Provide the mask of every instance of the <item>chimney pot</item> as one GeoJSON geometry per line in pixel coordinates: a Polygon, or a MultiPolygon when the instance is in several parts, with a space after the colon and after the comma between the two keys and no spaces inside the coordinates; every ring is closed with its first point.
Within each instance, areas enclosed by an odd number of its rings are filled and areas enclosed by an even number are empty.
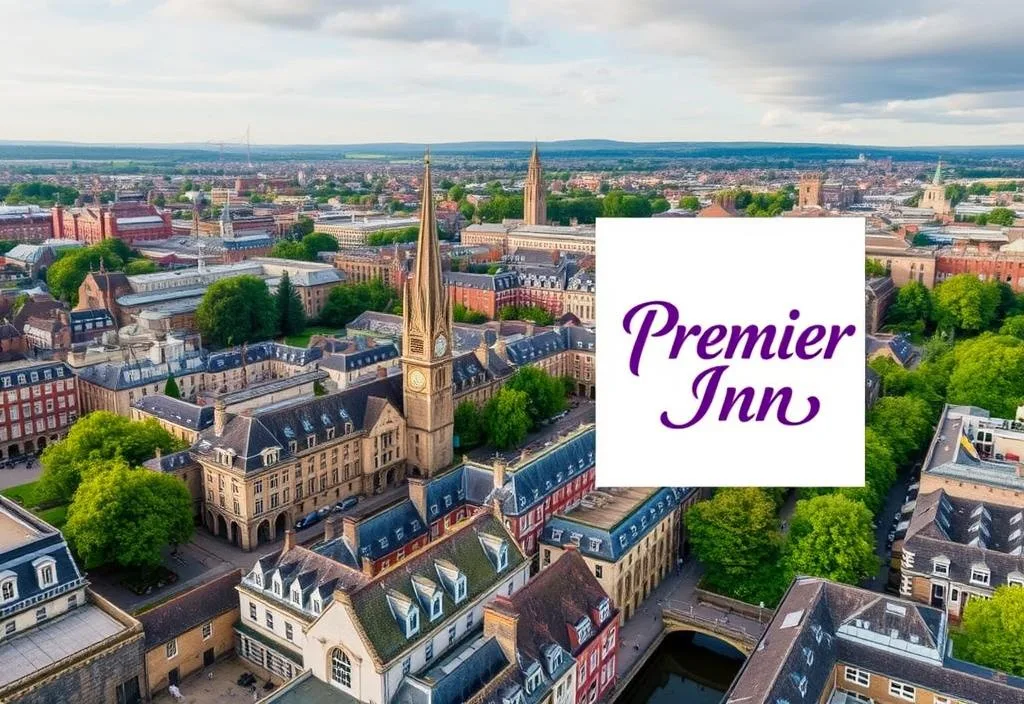
{"type": "Polygon", "coordinates": [[[225,402],[221,399],[216,399],[214,405],[214,433],[215,437],[221,437],[224,431],[226,422],[226,409],[225,402]]]}
{"type": "Polygon", "coordinates": [[[283,551],[286,552],[290,550],[294,547],[296,543],[295,538],[295,531],[291,528],[287,528],[285,531],[284,540],[283,551]]]}

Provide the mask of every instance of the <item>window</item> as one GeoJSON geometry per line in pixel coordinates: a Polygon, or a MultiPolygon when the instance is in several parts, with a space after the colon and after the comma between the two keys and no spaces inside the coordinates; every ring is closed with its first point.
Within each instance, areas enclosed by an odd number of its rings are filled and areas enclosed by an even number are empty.
{"type": "Polygon", "coordinates": [[[274,620],[272,611],[267,610],[265,614],[265,621],[267,629],[273,630],[274,626],[274,620]]]}
{"type": "Polygon", "coordinates": [[[431,641],[426,644],[425,653],[425,661],[430,661],[433,657],[433,642],[431,641]]]}
{"type": "Polygon", "coordinates": [[[508,563],[508,551],[506,543],[502,543],[498,551],[497,570],[499,572],[505,569],[508,563]]]}
{"type": "Polygon", "coordinates": [[[448,643],[450,647],[453,643],[454,644],[456,638],[457,628],[455,624],[448,627],[448,643]]]}
{"type": "Polygon", "coordinates": [[[250,602],[249,607],[249,616],[251,620],[257,620],[257,608],[255,604],[250,602]]]}
{"type": "Polygon", "coordinates": [[[292,641],[293,639],[293,625],[289,622],[285,621],[284,625],[285,631],[285,636],[287,640],[292,641]]]}
{"type": "Polygon", "coordinates": [[[77,607],[78,594],[71,594],[67,599],[67,604],[69,609],[73,609],[73,608],[77,607]]]}
{"type": "Polygon", "coordinates": [[[16,632],[16,624],[13,620],[5,624],[5,635],[10,635],[16,632]]]}
{"type": "Polygon", "coordinates": [[[933,574],[940,576],[949,576],[949,563],[944,561],[937,561],[933,561],[933,574]]]}
{"type": "Polygon", "coordinates": [[[45,620],[47,616],[47,611],[45,606],[36,609],[36,618],[37,622],[45,620]]]}
{"type": "Polygon", "coordinates": [[[347,655],[341,649],[333,649],[331,659],[331,678],[333,682],[345,688],[351,688],[351,664],[347,655]]]}
{"type": "Polygon", "coordinates": [[[15,599],[17,596],[16,579],[12,577],[4,580],[0,588],[0,601],[5,602],[15,599]]]}
{"type": "Polygon", "coordinates": [[[972,567],[970,581],[972,583],[988,586],[989,585],[990,573],[987,568],[979,567],[972,567]]]}
{"type": "Polygon", "coordinates": [[[176,639],[173,639],[165,644],[165,650],[167,659],[171,659],[177,656],[177,644],[176,639]]]}
{"type": "Polygon", "coordinates": [[[466,596],[466,577],[460,574],[455,583],[455,603],[457,604],[464,600],[466,596]]]}
{"type": "Polygon", "coordinates": [[[442,598],[440,593],[436,593],[432,598],[431,605],[431,620],[434,620],[442,615],[442,598]]]}
{"type": "Polygon", "coordinates": [[[403,675],[408,674],[411,669],[411,659],[407,657],[403,661],[402,665],[402,669],[403,675]]]}
{"type": "Polygon", "coordinates": [[[853,667],[845,667],[844,677],[846,681],[862,687],[866,687],[870,686],[870,674],[853,667]]]}
{"type": "Polygon", "coordinates": [[[889,684],[889,694],[896,697],[909,701],[916,701],[916,688],[910,685],[893,680],[891,680],[889,684]]]}
{"type": "Polygon", "coordinates": [[[419,632],[418,610],[412,607],[409,611],[406,617],[406,633],[407,637],[411,637],[419,632]]]}
{"type": "Polygon", "coordinates": [[[603,578],[603,569],[601,565],[596,565],[595,568],[595,577],[599,579],[603,578]]]}
{"type": "Polygon", "coordinates": [[[474,621],[474,614],[471,610],[466,617],[466,629],[469,630],[472,628],[474,621]]]}
{"type": "Polygon", "coordinates": [[[37,580],[40,588],[45,588],[51,586],[56,583],[55,561],[51,558],[41,558],[34,561],[32,565],[36,568],[37,580]]]}
{"type": "Polygon", "coordinates": [[[202,639],[206,640],[212,637],[212,633],[213,629],[212,622],[208,622],[202,625],[202,639]]]}

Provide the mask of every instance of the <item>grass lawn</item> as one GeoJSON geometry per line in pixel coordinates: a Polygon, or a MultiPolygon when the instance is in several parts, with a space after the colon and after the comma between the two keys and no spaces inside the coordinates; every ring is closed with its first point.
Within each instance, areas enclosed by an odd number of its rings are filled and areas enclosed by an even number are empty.
{"type": "Polygon", "coordinates": [[[38,516],[48,523],[59,529],[66,523],[68,505],[61,505],[39,510],[34,510],[37,503],[36,496],[36,489],[38,482],[31,482],[2,490],[2,494],[32,511],[38,516]]]}
{"type": "Polygon", "coordinates": [[[313,335],[331,335],[336,334],[339,330],[338,328],[323,326],[309,326],[301,333],[294,335],[285,337],[285,343],[292,346],[301,347],[307,347],[309,343],[310,339],[313,335]]]}
{"type": "Polygon", "coordinates": [[[14,486],[0,491],[3,495],[14,500],[24,506],[30,508],[34,507],[36,503],[35,495],[38,482],[30,482],[25,484],[14,486]]]}

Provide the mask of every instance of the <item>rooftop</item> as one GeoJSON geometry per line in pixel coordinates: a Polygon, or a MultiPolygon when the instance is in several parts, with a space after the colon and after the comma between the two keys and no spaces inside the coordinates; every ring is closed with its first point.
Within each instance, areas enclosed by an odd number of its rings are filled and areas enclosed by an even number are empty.
{"type": "Polygon", "coordinates": [[[41,528],[22,520],[14,514],[6,511],[0,511],[0,551],[6,551],[10,549],[35,540],[41,537],[45,534],[41,528]]]}
{"type": "Polygon", "coordinates": [[[584,497],[579,505],[565,515],[573,520],[608,531],[634,512],[639,506],[656,492],[656,488],[636,487],[621,487],[596,490],[584,497]]]}

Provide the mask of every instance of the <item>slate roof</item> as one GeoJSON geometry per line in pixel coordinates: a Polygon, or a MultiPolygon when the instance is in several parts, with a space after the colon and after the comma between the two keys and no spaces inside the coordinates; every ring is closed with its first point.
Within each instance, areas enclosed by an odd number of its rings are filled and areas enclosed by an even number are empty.
{"type": "Polygon", "coordinates": [[[356,527],[358,544],[358,556],[377,560],[411,543],[420,537],[427,534],[429,529],[419,514],[411,500],[406,499],[373,514],[359,521],[356,527]]]}
{"type": "Polygon", "coordinates": [[[186,466],[194,464],[194,460],[188,450],[184,450],[178,452],[166,454],[146,460],[142,466],[155,471],[173,472],[186,466]]]}
{"type": "Polygon", "coordinates": [[[73,379],[74,375],[68,367],[62,362],[47,362],[39,364],[29,363],[25,365],[3,370],[0,374],[0,389],[14,389],[64,379],[73,379]]]}
{"type": "Polygon", "coordinates": [[[659,489],[609,529],[589,524],[575,519],[572,512],[552,516],[544,526],[540,540],[544,544],[557,546],[576,545],[584,555],[607,562],[614,562],[638,543],[654,528],[664,515],[684,500],[695,489],[671,487],[659,489]]]}
{"type": "Polygon", "coordinates": [[[400,354],[396,345],[389,342],[372,346],[365,349],[340,353],[330,353],[323,357],[320,363],[321,367],[347,372],[369,367],[398,358],[400,354]]]}
{"type": "Polygon", "coordinates": [[[195,353],[172,361],[158,364],[147,358],[129,362],[107,362],[94,365],[79,370],[78,377],[84,381],[111,390],[129,389],[166,380],[169,375],[179,376],[204,371],[204,361],[201,353],[195,353]]]}
{"type": "Polygon", "coordinates": [[[338,688],[318,679],[312,675],[312,671],[306,670],[270,694],[268,698],[261,700],[265,704],[359,704],[359,700],[351,696],[338,688]]]}
{"type": "Polygon", "coordinates": [[[517,516],[529,511],[549,494],[594,466],[596,461],[596,428],[592,426],[583,431],[557,442],[506,473],[505,494],[503,501],[503,513],[507,516],[517,516]]]}
{"type": "Polygon", "coordinates": [[[387,401],[401,413],[403,401],[401,376],[397,375],[338,392],[251,414],[228,415],[222,436],[216,437],[213,427],[202,431],[193,451],[201,455],[210,455],[220,448],[234,453],[234,464],[246,471],[254,471],[263,467],[262,451],[268,448],[280,448],[282,461],[293,456],[289,443],[296,441],[298,448],[306,449],[307,436],[314,435],[318,444],[328,441],[327,430],[333,430],[333,439],[346,435],[346,423],[353,424],[349,432],[357,432],[366,429],[367,411],[377,403],[370,400],[375,397],[387,401]]]}
{"type": "MultiPolygon", "coordinates": [[[[305,366],[322,357],[323,353],[319,348],[301,348],[268,341],[245,346],[246,364],[252,364],[271,359],[282,361],[298,366],[305,366]]],[[[211,372],[219,372],[242,367],[241,346],[227,351],[211,354],[207,359],[207,370],[211,372]]]]}
{"type": "Polygon", "coordinates": [[[422,672],[404,677],[391,704],[462,704],[468,701],[511,664],[495,638],[482,636],[482,629],[478,629],[465,637],[462,647],[440,659],[422,672]]]}
{"type": "Polygon", "coordinates": [[[903,550],[913,555],[913,566],[910,571],[923,574],[932,574],[934,558],[948,561],[949,580],[963,584],[969,584],[973,566],[982,566],[990,571],[989,583],[993,589],[1007,583],[1011,577],[1018,581],[1024,581],[1024,509],[961,499],[948,495],[942,489],[917,497],[915,509],[908,528],[903,550]]]}
{"type": "Polygon", "coordinates": [[[776,704],[816,701],[833,689],[832,668],[843,663],[954,699],[983,704],[1000,704],[1024,700],[1024,679],[1006,675],[952,658],[948,653],[948,623],[943,610],[818,578],[796,577],[754,651],[745,662],[726,695],[727,702],[754,701],[776,704]]]}
{"type": "Polygon", "coordinates": [[[454,613],[459,613],[524,563],[526,559],[513,538],[508,533],[502,521],[488,511],[476,516],[407,559],[394,568],[382,573],[350,595],[353,612],[368,640],[367,645],[373,654],[383,663],[391,662],[409,648],[446,625],[454,613]],[[443,617],[432,621],[425,613],[420,616],[420,631],[409,639],[397,620],[389,599],[389,593],[398,593],[413,603],[419,603],[412,581],[414,575],[439,583],[437,561],[446,561],[456,566],[466,578],[467,598],[457,607],[447,589],[442,589],[443,617]],[[482,539],[486,534],[502,540],[507,548],[507,567],[498,573],[492,556],[482,539]]]}
{"type": "Polygon", "coordinates": [[[62,593],[83,586],[86,582],[69,552],[68,546],[60,532],[4,496],[0,497],[0,581],[13,576],[16,580],[17,600],[0,605],[0,617],[5,619],[13,615],[34,607],[39,601],[51,599],[62,593]],[[54,562],[56,584],[45,588],[40,588],[33,563],[42,558],[51,558],[54,562]]]}
{"type": "Polygon", "coordinates": [[[161,394],[151,394],[143,397],[134,403],[132,407],[168,422],[193,430],[202,430],[212,425],[214,418],[214,408],[210,406],[201,406],[161,394]]]}
{"type": "Polygon", "coordinates": [[[866,335],[866,355],[870,357],[888,350],[896,361],[905,367],[913,361],[917,353],[910,340],[908,335],[903,333],[889,336],[866,335]]]}
{"type": "Polygon", "coordinates": [[[95,308],[97,309],[74,310],[70,311],[69,318],[72,331],[72,342],[78,342],[88,341],[98,336],[105,330],[113,329],[115,325],[113,318],[105,308],[95,308]]]}
{"type": "Polygon", "coordinates": [[[136,617],[142,624],[145,635],[146,649],[150,650],[171,640],[223,614],[239,608],[239,601],[236,588],[241,578],[241,571],[232,570],[140,614],[136,617]]]}
{"type": "Polygon", "coordinates": [[[519,287],[519,278],[515,272],[499,272],[493,275],[462,272],[444,271],[443,275],[444,285],[492,291],[502,291],[519,287]]]}

